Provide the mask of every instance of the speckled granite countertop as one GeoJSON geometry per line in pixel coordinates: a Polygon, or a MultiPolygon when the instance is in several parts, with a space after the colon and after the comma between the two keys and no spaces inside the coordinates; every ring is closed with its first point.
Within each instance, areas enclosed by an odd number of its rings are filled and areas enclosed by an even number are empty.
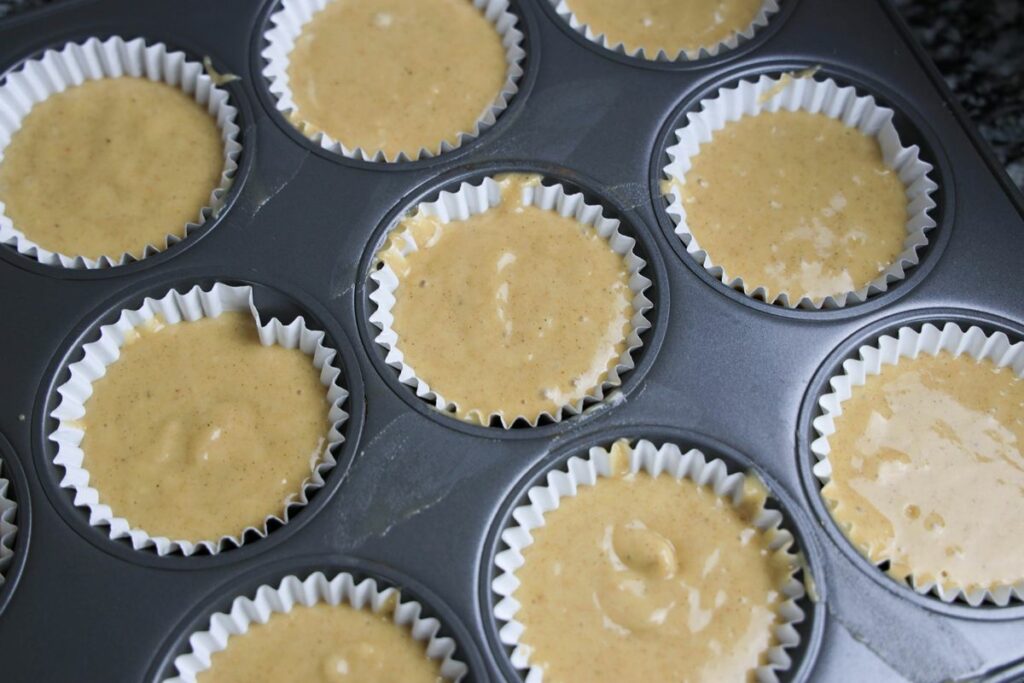
{"type": "MultiPolygon", "coordinates": [[[[954,92],[1017,186],[1024,191],[1024,0],[890,0],[895,4],[954,92]]],[[[0,18],[7,15],[59,0],[0,0],[0,18]]]]}

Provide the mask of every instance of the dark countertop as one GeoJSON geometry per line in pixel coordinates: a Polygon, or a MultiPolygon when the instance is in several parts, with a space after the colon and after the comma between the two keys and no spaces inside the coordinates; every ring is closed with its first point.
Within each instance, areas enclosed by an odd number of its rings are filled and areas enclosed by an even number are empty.
{"type": "MultiPolygon", "coordinates": [[[[896,5],[917,38],[937,65],[949,85],[1017,186],[1024,191],[1024,0],[891,0],[896,5]]],[[[0,0],[0,17],[46,4],[55,0],[0,0]]]]}

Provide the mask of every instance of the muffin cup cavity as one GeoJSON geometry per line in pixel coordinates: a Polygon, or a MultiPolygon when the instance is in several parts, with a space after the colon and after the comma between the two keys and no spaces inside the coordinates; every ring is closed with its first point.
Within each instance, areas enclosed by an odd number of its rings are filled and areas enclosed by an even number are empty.
{"type": "Polygon", "coordinates": [[[306,505],[312,492],[324,486],[326,474],[337,464],[333,452],[344,440],[342,429],[349,415],[342,409],[349,393],[339,385],[340,370],[335,361],[338,352],[325,345],[325,333],[310,328],[301,316],[286,325],[274,317],[264,322],[254,304],[252,288],[218,283],[205,290],[197,285],[184,293],[172,290],[159,299],[146,298],[138,308],[122,310],[116,322],[101,327],[98,339],[83,346],[83,358],[69,366],[70,377],[56,389],[61,398],[50,416],[59,422],[48,438],[58,446],[53,463],[65,470],[60,486],[74,491],[74,505],[88,509],[90,526],[107,527],[110,539],[128,539],[135,550],[153,549],[160,557],[174,552],[189,556],[201,550],[212,555],[229,548],[242,546],[249,533],[261,538],[270,533],[272,521],[275,525],[287,524],[292,510],[306,505]],[[159,315],[169,324],[195,321],[207,317],[216,317],[225,311],[248,311],[256,322],[260,344],[297,348],[309,356],[320,377],[329,403],[328,418],[330,426],[319,463],[302,484],[299,491],[285,503],[280,512],[267,516],[260,527],[249,527],[236,534],[196,542],[151,535],[114,511],[103,502],[102,492],[90,486],[90,476],[83,463],[84,454],[80,446],[85,433],[81,420],[86,416],[94,382],[105,375],[108,367],[119,359],[121,348],[134,331],[159,315]]]}
{"type": "Polygon", "coordinates": [[[17,505],[10,496],[11,484],[4,476],[2,459],[0,461],[0,588],[5,583],[5,574],[10,566],[14,556],[14,544],[17,531],[16,521],[17,505]]]}
{"type": "MultiPolygon", "coordinates": [[[[1018,378],[1024,377],[1024,341],[1012,342],[1004,332],[988,333],[973,325],[966,329],[953,322],[947,322],[940,327],[931,323],[924,324],[919,330],[912,327],[901,327],[892,334],[882,335],[876,343],[860,346],[856,355],[843,362],[841,371],[828,381],[831,392],[820,397],[818,404],[821,414],[811,422],[816,436],[809,448],[816,459],[812,472],[823,486],[831,481],[832,467],[828,457],[831,452],[829,437],[836,433],[835,420],[843,412],[842,403],[850,398],[855,387],[863,386],[869,377],[880,375],[886,365],[896,365],[903,359],[913,359],[923,354],[936,355],[942,351],[958,357],[965,355],[977,361],[988,360],[997,366],[1010,368],[1018,378]]],[[[974,607],[989,603],[1002,607],[1014,600],[1024,602],[1024,578],[1012,584],[993,585],[987,588],[950,586],[912,572],[904,582],[920,595],[932,595],[947,603],[962,602],[974,607]]],[[[829,515],[849,540],[850,525],[841,523],[829,515]]],[[[870,561],[862,551],[861,556],[870,561]]]]}
{"type": "Polygon", "coordinates": [[[430,158],[452,151],[477,138],[494,125],[519,89],[519,82],[524,73],[522,64],[526,56],[523,46],[524,36],[518,26],[518,18],[510,9],[508,0],[471,0],[473,5],[479,10],[499,34],[505,51],[506,77],[499,93],[481,114],[471,130],[460,131],[454,144],[446,140],[441,141],[433,148],[422,147],[411,156],[403,151],[390,158],[383,150],[349,146],[302,120],[302,115],[294,101],[288,74],[290,54],[301,31],[317,12],[324,9],[331,0],[282,0],[280,6],[269,18],[269,28],[263,33],[266,46],[261,53],[264,60],[263,74],[277,110],[306,137],[326,150],[354,160],[387,163],[413,161],[430,158]]]}
{"type": "Polygon", "coordinates": [[[188,640],[190,651],[174,659],[175,677],[166,679],[166,683],[195,683],[198,674],[211,668],[211,656],[228,648],[230,637],[246,633],[253,624],[265,624],[274,613],[289,613],[296,605],[309,606],[324,603],[334,606],[344,603],[356,609],[367,609],[378,614],[391,609],[395,625],[409,632],[413,639],[424,644],[427,656],[440,663],[441,675],[446,681],[459,681],[467,674],[468,667],[456,658],[457,643],[451,638],[440,634],[442,623],[435,618],[424,616],[423,606],[415,600],[403,598],[400,589],[393,587],[380,587],[374,578],[366,578],[360,581],[350,573],[342,572],[329,579],[321,572],[315,572],[303,580],[293,574],[285,577],[277,587],[262,585],[252,598],[241,596],[234,600],[229,611],[215,613],[210,617],[208,630],[193,633],[188,640]]]}
{"type": "Polygon", "coordinates": [[[138,252],[104,255],[95,259],[80,255],[55,253],[32,241],[4,212],[4,205],[0,201],[0,243],[12,246],[20,253],[47,265],[76,269],[98,269],[124,265],[164,251],[187,237],[219,214],[238,168],[238,160],[242,149],[236,109],[230,102],[227,92],[219,87],[198,62],[189,61],[183,52],[170,50],[164,43],[147,44],[142,38],[127,40],[119,36],[103,40],[91,38],[81,43],[69,43],[58,50],[47,50],[41,58],[28,60],[0,85],[0,163],[5,149],[35,105],[49,97],[90,80],[124,77],[140,77],[178,88],[194,98],[215,120],[222,137],[224,163],[218,186],[212,189],[206,206],[200,208],[194,221],[182,226],[182,234],[168,233],[164,243],[140,246],[138,252]]]}
{"type": "MultiPolygon", "coordinates": [[[[586,457],[572,456],[563,467],[549,471],[543,483],[530,488],[521,499],[527,502],[513,510],[508,525],[499,536],[507,548],[494,555],[495,577],[491,584],[492,591],[501,598],[494,606],[493,616],[499,625],[499,639],[510,651],[510,662],[528,683],[541,683],[544,671],[531,665],[529,648],[519,641],[525,628],[515,617],[521,606],[515,595],[520,582],[515,572],[525,564],[523,551],[533,543],[533,530],[545,526],[545,514],[560,507],[563,498],[575,497],[582,486],[595,486],[600,478],[611,476],[613,469],[610,450],[600,447],[592,447],[586,457]]],[[[642,438],[631,448],[629,468],[631,472],[644,471],[653,477],[669,476],[679,480],[686,478],[710,490],[735,506],[743,500],[744,483],[747,477],[756,475],[730,471],[723,460],[707,457],[699,450],[693,448],[684,453],[676,444],[666,443],[659,447],[642,438]]],[[[806,616],[798,602],[806,595],[804,584],[793,575],[781,589],[785,599],[779,607],[780,622],[773,628],[777,644],[768,650],[767,663],[756,669],[756,679],[763,683],[777,682],[779,674],[791,668],[792,662],[788,650],[796,647],[802,642],[797,626],[806,616]]],[[[793,548],[796,539],[783,525],[783,515],[778,510],[763,508],[753,524],[768,536],[770,551],[784,553],[790,558],[793,571],[808,570],[793,548]]]]}
{"type": "Polygon", "coordinates": [[[830,78],[816,80],[812,74],[785,74],[779,77],[763,75],[755,81],[742,80],[736,86],[721,89],[712,96],[699,102],[687,115],[685,124],[675,131],[676,143],[667,149],[669,162],[663,169],[664,193],[668,201],[667,212],[675,225],[675,232],[686,246],[687,253],[711,275],[727,286],[741,291],[749,297],[793,309],[835,309],[864,302],[870,297],[887,291],[892,284],[905,278],[908,270],[919,264],[919,251],[928,244],[928,231],[937,225],[929,213],[936,205],[932,196],[938,186],[930,176],[933,167],[921,159],[918,146],[903,147],[893,122],[894,110],[879,105],[871,95],[859,95],[853,86],[841,86],[830,78]],[[902,250],[893,262],[869,283],[854,291],[844,292],[815,301],[809,296],[786,292],[770,293],[762,283],[745,281],[714,262],[715,255],[705,251],[691,231],[683,203],[674,190],[674,183],[686,184],[685,177],[702,145],[712,142],[715,133],[743,117],[779,111],[801,111],[828,116],[877,140],[885,164],[896,172],[904,185],[907,204],[906,234],[902,250]]]}
{"type": "MultiPolygon", "coordinates": [[[[642,272],[647,263],[634,252],[636,240],[620,232],[620,220],[605,216],[601,205],[588,203],[582,193],[572,193],[561,184],[544,185],[539,181],[523,187],[522,202],[578,221],[594,229],[624,261],[629,274],[628,284],[633,295],[631,328],[625,340],[625,348],[603,382],[589,391],[587,395],[552,412],[545,411],[536,416],[512,415],[497,412],[486,414],[467,407],[468,419],[486,426],[498,421],[505,430],[520,422],[535,427],[543,418],[558,423],[567,416],[579,414],[590,404],[604,400],[611,389],[621,385],[621,376],[635,367],[633,355],[643,344],[640,334],[651,326],[645,314],[654,307],[645,293],[652,283],[642,272]]],[[[392,311],[399,286],[399,276],[383,261],[369,276],[377,284],[368,297],[374,305],[368,321],[380,330],[374,340],[388,351],[384,361],[398,371],[400,382],[413,388],[417,396],[429,402],[441,413],[453,413],[462,407],[443,396],[416,374],[416,370],[405,362],[400,340],[393,327],[392,311]]],[[[439,219],[443,223],[466,220],[499,205],[502,200],[501,186],[492,176],[474,184],[463,182],[455,192],[442,191],[437,200],[418,204],[414,211],[439,219]]],[[[398,249],[404,256],[419,249],[411,233],[395,225],[389,235],[391,249],[398,249]]]]}
{"type": "Polygon", "coordinates": [[[741,30],[733,33],[717,43],[693,49],[681,49],[671,54],[660,48],[656,54],[650,54],[642,47],[629,50],[622,42],[611,39],[604,33],[598,33],[592,27],[581,21],[571,8],[572,0],[548,0],[557,15],[575,31],[591,42],[613,52],[631,57],[660,62],[684,62],[713,57],[733,49],[752,39],[757,31],[767,26],[771,16],[777,13],[780,8],[778,0],[764,0],[751,22],[741,30]]]}

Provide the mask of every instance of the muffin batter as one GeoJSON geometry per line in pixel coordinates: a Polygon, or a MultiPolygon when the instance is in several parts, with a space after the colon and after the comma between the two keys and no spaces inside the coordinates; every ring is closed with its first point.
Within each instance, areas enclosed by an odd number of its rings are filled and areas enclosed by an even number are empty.
{"type": "Polygon", "coordinates": [[[715,132],[711,141],[702,145],[682,183],[674,181],[671,186],[682,201],[689,229],[714,264],[723,267],[729,279],[741,277],[750,291],[761,285],[768,289],[767,301],[786,291],[794,304],[804,295],[816,302],[826,297],[857,290],[879,276],[901,253],[906,236],[907,206],[904,186],[896,174],[884,164],[877,140],[820,113],[778,111],[744,117],[715,132]]]}
{"type": "Polygon", "coordinates": [[[382,149],[390,159],[402,152],[414,158],[421,148],[439,153],[442,141],[457,144],[459,132],[469,133],[499,95],[506,79],[507,66],[501,38],[495,28],[469,0],[333,0],[304,26],[289,57],[288,77],[296,108],[294,122],[307,124],[307,135],[321,130],[350,148],[360,147],[369,153],[382,149]]]}
{"type": "Polygon", "coordinates": [[[393,237],[380,256],[400,278],[393,310],[393,327],[406,363],[439,394],[457,406],[458,417],[486,424],[494,413],[511,423],[517,416],[533,421],[544,411],[553,412],[588,395],[603,382],[624,351],[633,311],[628,270],[624,260],[592,227],[521,201],[524,185],[539,182],[537,176],[509,175],[500,180],[502,200],[498,206],[467,220],[442,224],[438,219],[419,213],[403,221],[398,231],[411,231],[420,249],[404,257],[394,245],[402,241],[393,237]]]}
{"type": "Polygon", "coordinates": [[[832,508],[832,514],[857,546],[874,562],[889,561],[891,574],[900,579],[912,576],[919,582],[934,580],[947,587],[975,588],[1014,583],[1024,578],[1024,464],[1024,383],[1008,368],[997,368],[992,362],[944,353],[934,356],[923,354],[915,360],[903,357],[897,365],[885,365],[880,375],[868,376],[865,386],[854,387],[850,398],[842,403],[842,414],[835,419],[836,433],[828,437],[833,477],[821,492],[832,508]]]}
{"type": "Polygon", "coordinates": [[[149,535],[196,542],[240,534],[247,526],[261,528],[267,515],[281,514],[287,501],[296,496],[320,459],[329,429],[327,393],[310,356],[297,349],[260,345],[253,317],[247,312],[226,312],[218,317],[167,325],[156,319],[123,346],[120,358],[108,367],[106,375],[94,383],[82,422],[84,465],[101,502],[149,535]]]}
{"type": "Polygon", "coordinates": [[[770,536],[752,524],[765,502],[765,491],[758,481],[748,476],[742,503],[737,507],[689,479],[628,473],[629,445],[621,440],[611,450],[615,473],[592,486],[580,486],[577,497],[563,498],[559,507],[545,515],[545,525],[533,531],[534,543],[524,549],[524,565],[515,572],[521,584],[513,595],[522,605],[515,618],[526,627],[520,641],[530,648],[529,664],[543,668],[545,681],[716,681],[754,680],[754,669],[766,663],[767,651],[776,644],[773,628],[781,622],[777,609],[785,599],[780,590],[793,574],[793,556],[783,550],[769,551],[770,536]]]}
{"type": "Polygon", "coordinates": [[[438,683],[442,680],[439,661],[428,659],[424,644],[414,640],[409,632],[394,623],[389,610],[374,613],[366,609],[356,609],[343,602],[335,607],[323,602],[309,607],[298,604],[288,613],[273,613],[266,624],[253,623],[245,634],[231,637],[225,650],[213,654],[210,669],[197,675],[199,683],[251,683],[255,681],[301,681],[311,683],[329,683],[351,681],[362,683],[382,683],[407,682],[438,683]]]}
{"type": "Polygon", "coordinates": [[[140,257],[148,244],[163,249],[168,235],[184,236],[185,224],[198,220],[201,208],[209,204],[212,191],[219,185],[224,163],[222,137],[214,119],[193,98],[177,88],[142,78],[123,77],[88,81],[47,98],[33,107],[2,153],[0,165],[0,201],[15,227],[44,249],[67,255],[96,258],[105,255],[116,259],[126,253],[140,257]]]}
{"type": "Polygon", "coordinates": [[[652,58],[662,49],[672,59],[681,51],[693,52],[703,48],[709,48],[746,29],[752,24],[762,4],[762,0],[566,0],[567,4],[582,24],[586,24],[596,34],[605,34],[611,46],[622,43],[628,53],[643,48],[647,57],[652,58]]]}

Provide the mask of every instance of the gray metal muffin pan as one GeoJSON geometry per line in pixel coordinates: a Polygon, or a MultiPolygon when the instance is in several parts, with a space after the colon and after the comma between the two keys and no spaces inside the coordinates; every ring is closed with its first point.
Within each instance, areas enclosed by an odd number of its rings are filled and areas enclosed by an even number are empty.
{"type": "Polygon", "coordinates": [[[900,325],[943,319],[974,323],[1024,339],[1021,285],[1023,203],[981,142],[885,0],[790,0],[752,40],[717,57],[688,63],[652,63],[603,51],[561,22],[547,0],[512,0],[526,38],[526,73],[510,106],[481,138],[435,159],[387,165],[347,160],[320,149],[297,133],[275,110],[261,73],[262,34],[275,2],[250,0],[132,2],[128,0],[73,0],[0,22],[0,68],[6,71],[44,50],[73,40],[114,35],[160,41],[242,78],[225,86],[239,110],[244,152],[226,210],[187,240],[141,262],[103,271],[73,271],[41,265],[7,248],[0,249],[1,457],[19,506],[15,560],[0,591],[0,681],[157,681],[169,675],[190,634],[235,598],[291,573],[344,569],[400,586],[442,620],[476,682],[515,679],[490,612],[492,567],[500,530],[528,486],[570,456],[623,436],[697,446],[739,468],[754,467],[766,480],[809,562],[819,599],[802,603],[808,614],[787,680],[1012,680],[1024,674],[1024,605],[973,608],[915,594],[867,563],[836,529],[820,500],[808,448],[817,399],[831,373],[858,345],[900,325]],[[215,556],[161,557],[109,539],[61,487],[49,440],[55,389],[99,326],[146,295],[217,280],[256,284],[260,312],[310,318],[339,350],[350,415],[338,464],[306,508],[267,537],[215,556]],[[463,179],[514,169],[533,170],[587,192],[634,235],[652,281],[653,323],[616,399],[558,424],[508,430],[468,425],[436,412],[398,381],[368,323],[371,255],[402,211],[463,179]],[[920,145],[938,183],[937,227],[910,276],[868,302],[835,311],[793,311],[755,301],[723,286],[692,261],[673,232],[658,187],[667,142],[688,108],[710,91],[744,76],[813,66],[895,108],[902,140],[920,145]]]}

